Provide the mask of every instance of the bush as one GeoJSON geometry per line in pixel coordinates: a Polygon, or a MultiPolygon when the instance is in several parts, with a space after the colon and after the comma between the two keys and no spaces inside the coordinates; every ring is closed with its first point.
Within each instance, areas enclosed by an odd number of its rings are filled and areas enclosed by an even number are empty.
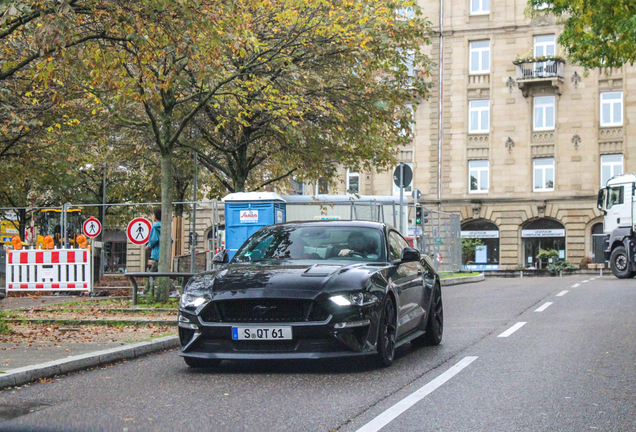
{"type": "Polygon", "coordinates": [[[565,260],[561,260],[563,261],[556,261],[558,262],[548,264],[547,268],[546,269],[552,274],[557,274],[561,271],[566,270],[570,270],[577,269],[577,266],[574,265],[565,260]]]}
{"type": "Polygon", "coordinates": [[[11,334],[13,331],[11,327],[6,321],[6,316],[5,312],[1,311],[0,312],[0,334],[11,334]]]}

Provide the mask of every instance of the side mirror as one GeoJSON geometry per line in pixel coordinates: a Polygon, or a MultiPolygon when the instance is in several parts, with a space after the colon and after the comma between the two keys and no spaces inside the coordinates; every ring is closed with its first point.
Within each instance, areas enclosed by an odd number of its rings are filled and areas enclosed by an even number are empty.
{"type": "Polygon", "coordinates": [[[599,190],[597,197],[597,208],[605,214],[606,214],[605,210],[604,209],[605,193],[606,189],[604,188],[599,190]]]}
{"type": "Polygon", "coordinates": [[[409,247],[405,247],[402,251],[400,260],[394,260],[391,264],[397,265],[402,263],[411,262],[418,262],[420,259],[420,252],[413,248],[409,247]]]}
{"type": "Polygon", "coordinates": [[[229,258],[228,254],[226,250],[224,250],[217,253],[213,256],[212,262],[215,264],[224,264],[229,262],[229,258]]]}

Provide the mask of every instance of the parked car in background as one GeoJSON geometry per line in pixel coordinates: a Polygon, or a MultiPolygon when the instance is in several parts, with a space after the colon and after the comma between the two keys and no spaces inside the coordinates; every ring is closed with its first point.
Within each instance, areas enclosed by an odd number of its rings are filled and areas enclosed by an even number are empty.
{"type": "Polygon", "coordinates": [[[213,271],[200,274],[189,280],[180,299],[179,318],[180,354],[190,367],[215,367],[225,360],[248,359],[311,359],[356,356],[372,356],[380,367],[392,365],[396,348],[404,343],[437,345],[441,342],[443,333],[443,304],[439,278],[430,259],[411,247],[396,229],[383,223],[360,221],[318,221],[277,224],[261,228],[245,242],[230,262],[213,271]]]}

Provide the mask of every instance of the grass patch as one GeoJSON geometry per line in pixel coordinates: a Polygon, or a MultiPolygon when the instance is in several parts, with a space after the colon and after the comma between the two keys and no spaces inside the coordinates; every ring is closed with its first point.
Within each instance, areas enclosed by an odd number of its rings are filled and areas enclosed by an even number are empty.
{"type": "Polygon", "coordinates": [[[444,273],[440,274],[440,279],[446,279],[464,277],[477,276],[481,274],[478,272],[459,272],[457,273],[444,273]]]}
{"type": "Polygon", "coordinates": [[[6,321],[6,316],[5,312],[1,311],[0,312],[0,334],[8,335],[13,333],[13,331],[11,327],[6,321]]]}

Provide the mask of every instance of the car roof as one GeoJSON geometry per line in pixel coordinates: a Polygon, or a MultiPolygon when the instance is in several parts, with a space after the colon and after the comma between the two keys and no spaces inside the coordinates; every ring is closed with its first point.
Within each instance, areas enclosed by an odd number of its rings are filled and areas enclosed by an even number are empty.
{"type": "Polygon", "coordinates": [[[354,227],[358,227],[379,229],[392,228],[391,226],[385,223],[381,222],[357,220],[322,220],[320,221],[297,221],[281,223],[273,225],[271,225],[276,227],[281,226],[292,226],[296,227],[305,226],[333,226],[354,227]]]}

